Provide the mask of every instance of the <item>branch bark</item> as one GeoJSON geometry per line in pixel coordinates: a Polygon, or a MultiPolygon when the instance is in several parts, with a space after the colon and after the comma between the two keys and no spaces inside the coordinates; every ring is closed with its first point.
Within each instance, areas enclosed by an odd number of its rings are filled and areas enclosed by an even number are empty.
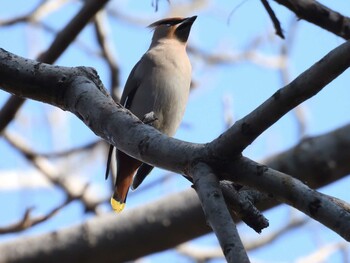
{"type": "Polygon", "coordinates": [[[236,227],[227,208],[223,195],[221,191],[219,181],[217,177],[206,164],[198,163],[193,168],[192,175],[194,183],[194,188],[199,196],[206,218],[218,239],[224,254],[227,262],[234,262],[241,263],[250,262],[239,235],[236,227]]]}
{"type": "MultiPolygon", "coordinates": [[[[55,39],[49,48],[36,59],[39,61],[45,63],[53,64],[57,59],[66,49],[76,37],[84,27],[88,24],[91,19],[109,0],[102,0],[98,1],[92,0],[88,0],[85,4],[80,11],[67,25],[67,26],[58,33],[55,39]]],[[[13,119],[18,111],[25,101],[25,98],[16,96],[11,96],[7,101],[3,107],[0,112],[0,134],[13,119]]]]}
{"type": "Polygon", "coordinates": [[[243,158],[239,161],[231,164],[231,171],[227,176],[232,180],[254,188],[263,192],[282,202],[286,203],[294,207],[318,221],[334,231],[348,241],[350,241],[350,206],[333,199],[328,196],[309,188],[300,181],[288,175],[272,169],[248,159],[249,158],[243,158]]]}
{"type": "Polygon", "coordinates": [[[262,104],[249,114],[237,122],[229,129],[208,145],[209,148],[219,156],[230,156],[234,157],[239,154],[259,136],[267,129],[276,122],[289,111],[301,103],[314,96],[328,84],[343,72],[350,66],[350,41],[348,41],[333,50],[286,86],[280,89],[262,104]]]}
{"type": "Polygon", "coordinates": [[[0,84],[2,89],[18,96],[25,97],[44,102],[72,112],[86,124],[96,134],[123,151],[136,158],[150,164],[182,174],[185,174],[191,160],[195,159],[202,155],[206,145],[184,142],[167,136],[148,125],[143,125],[141,121],[130,112],[114,101],[104,88],[97,74],[93,69],[80,67],[75,68],[59,67],[22,58],[0,49],[0,84]]]}
{"type": "MultiPolygon", "coordinates": [[[[97,260],[107,262],[114,262],[118,260],[131,260],[152,253],[170,248],[177,244],[187,241],[210,232],[210,228],[206,224],[200,202],[193,190],[190,189],[131,210],[127,210],[117,217],[113,215],[105,215],[89,220],[85,223],[64,230],[60,230],[55,233],[47,233],[36,237],[20,238],[11,242],[0,244],[0,262],[38,262],[45,252],[47,259],[51,254],[56,256],[49,259],[57,262],[62,262],[68,258],[93,262],[97,260]],[[100,241],[89,244],[80,242],[84,237],[100,241]],[[145,230],[150,222],[152,226],[152,231],[145,230]],[[49,246],[44,251],[42,244],[48,242],[49,246]],[[156,243],[151,241],[155,238],[163,240],[156,243]],[[16,252],[21,248],[20,253],[16,252]],[[69,244],[64,243],[69,240],[69,244]],[[64,237],[68,232],[68,236],[64,237]]],[[[291,149],[267,160],[265,164],[275,169],[280,168],[286,173],[298,175],[300,180],[308,182],[313,187],[317,188],[344,177],[350,173],[350,124],[339,129],[321,136],[307,139],[291,149]],[[329,160],[337,165],[330,165],[329,169],[313,170],[312,165],[326,164],[329,160]],[[341,144],[344,156],[337,150],[341,144]],[[329,156],[322,153],[330,152],[329,156]],[[317,155],[317,161],[313,160],[317,155]]],[[[266,195],[264,199],[259,200],[257,207],[264,210],[272,207],[280,203],[266,195]]]]}
{"type": "Polygon", "coordinates": [[[152,165],[164,168],[187,176],[191,175],[192,166],[199,161],[209,166],[222,179],[229,178],[245,185],[254,187],[266,193],[271,193],[271,189],[266,186],[268,182],[281,187],[275,194],[279,200],[295,206],[299,209],[315,218],[348,239],[349,227],[346,220],[339,222],[337,218],[330,218],[327,209],[348,220],[349,212],[339,208],[335,201],[309,189],[301,183],[287,176],[272,170],[241,157],[241,151],[264,131],[287,112],[297,105],[315,94],[331,81],[343,72],[350,64],[350,42],[346,42],[331,52],[290,84],[277,92],[269,99],[249,115],[236,123],[224,134],[209,144],[197,144],[185,142],[170,138],[147,125],[143,125],[140,120],[114,101],[106,92],[96,72],[92,69],[80,67],[74,68],[58,67],[21,58],[0,49],[0,83],[4,89],[17,95],[27,97],[52,104],[75,114],[94,132],[118,148],[136,158],[152,165]],[[287,188],[279,182],[282,177],[285,182],[291,183],[291,188],[287,188]],[[293,194],[300,193],[306,196],[305,202],[293,194]],[[255,183],[256,178],[260,178],[261,186],[255,183]],[[281,189],[285,190],[287,195],[283,193],[281,189]]]}
{"type": "Polygon", "coordinates": [[[278,3],[286,7],[296,14],[298,18],[303,19],[318,26],[343,38],[347,40],[350,39],[350,18],[342,15],[341,14],[330,9],[316,1],[312,0],[274,0],[278,3]]]}
{"type": "Polygon", "coordinates": [[[53,263],[70,262],[84,262],[88,263],[103,262],[122,262],[140,257],[153,252],[166,249],[188,240],[205,232],[209,232],[210,227],[206,226],[202,210],[192,189],[180,195],[176,194],[168,196],[160,201],[156,201],[139,208],[128,210],[117,216],[113,213],[99,217],[95,217],[80,225],[55,232],[34,237],[24,238],[4,244],[0,244],[0,262],[23,262],[32,263],[49,262],[53,263]],[[189,231],[184,231],[185,226],[189,231]]]}

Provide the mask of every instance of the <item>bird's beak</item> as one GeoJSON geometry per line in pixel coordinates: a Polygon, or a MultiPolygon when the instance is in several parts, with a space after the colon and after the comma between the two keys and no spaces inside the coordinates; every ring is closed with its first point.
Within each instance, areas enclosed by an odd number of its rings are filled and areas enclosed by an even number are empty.
{"type": "Polygon", "coordinates": [[[192,25],[196,19],[198,17],[196,16],[191,16],[193,17],[189,17],[184,20],[181,24],[182,25],[192,25]]]}
{"type": "MultiPolygon", "coordinates": [[[[186,18],[180,23],[180,25],[178,26],[178,30],[181,30],[187,28],[191,28],[192,24],[193,24],[197,17],[198,16],[194,16],[186,18]]],[[[187,38],[186,39],[187,41],[187,38]]]]}
{"type": "Polygon", "coordinates": [[[184,43],[186,43],[187,42],[191,27],[195,20],[196,20],[197,16],[193,16],[191,17],[185,18],[176,29],[175,32],[176,37],[177,35],[178,40],[184,43]]]}

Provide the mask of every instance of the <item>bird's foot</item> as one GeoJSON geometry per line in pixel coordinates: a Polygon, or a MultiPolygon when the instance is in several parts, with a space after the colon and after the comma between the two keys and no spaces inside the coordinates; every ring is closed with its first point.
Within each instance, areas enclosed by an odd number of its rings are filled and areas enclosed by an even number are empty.
{"type": "Polygon", "coordinates": [[[153,111],[152,111],[148,113],[144,115],[144,116],[142,120],[143,123],[147,124],[151,124],[155,121],[158,120],[158,119],[153,111]]]}

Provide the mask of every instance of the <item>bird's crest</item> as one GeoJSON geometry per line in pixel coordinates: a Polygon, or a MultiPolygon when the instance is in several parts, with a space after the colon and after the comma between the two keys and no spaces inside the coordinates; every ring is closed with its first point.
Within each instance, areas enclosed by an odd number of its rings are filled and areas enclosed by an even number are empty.
{"type": "Polygon", "coordinates": [[[175,25],[180,23],[184,21],[187,18],[175,17],[173,18],[168,18],[162,19],[153,23],[148,26],[148,28],[153,28],[151,29],[158,27],[156,26],[165,25],[175,25]]]}

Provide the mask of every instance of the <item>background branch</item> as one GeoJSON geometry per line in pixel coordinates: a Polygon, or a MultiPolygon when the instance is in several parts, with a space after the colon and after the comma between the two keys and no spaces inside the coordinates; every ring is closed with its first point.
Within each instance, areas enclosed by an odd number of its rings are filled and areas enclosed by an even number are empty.
{"type": "MultiPolygon", "coordinates": [[[[95,0],[87,0],[84,5],[80,11],[67,25],[67,26],[58,33],[55,39],[47,50],[38,57],[37,60],[38,61],[45,63],[53,64],[57,59],[74,40],[80,32],[86,25],[90,20],[109,0],[93,1],[95,0]]],[[[0,133],[4,130],[7,125],[12,121],[15,116],[17,112],[23,104],[26,98],[11,96],[7,101],[3,107],[0,112],[0,133]]]]}

